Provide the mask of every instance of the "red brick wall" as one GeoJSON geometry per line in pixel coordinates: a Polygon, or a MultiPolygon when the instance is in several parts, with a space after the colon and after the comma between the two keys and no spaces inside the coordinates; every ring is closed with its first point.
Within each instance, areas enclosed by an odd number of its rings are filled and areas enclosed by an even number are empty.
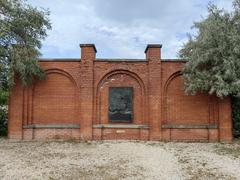
{"type": "Polygon", "coordinates": [[[43,81],[38,81],[34,87],[33,92],[33,124],[72,124],[77,123],[77,110],[76,105],[77,101],[75,101],[76,93],[76,88],[74,83],[65,75],[60,72],[56,71],[54,72],[50,72],[46,75],[46,79],[43,81]]]}
{"type": "Polygon", "coordinates": [[[133,123],[136,124],[142,124],[147,123],[146,120],[145,113],[146,113],[144,108],[145,106],[146,99],[145,98],[145,88],[142,82],[133,74],[128,71],[119,70],[115,70],[115,71],[108,73],[107,76],[102,79],[97,86],[96,93],[95,104],[96,102],[96,111],[94,124],[107,124],[108,122],[108,109],[109,103],[108,105],[109,95],[109,87],[132,87],[133,89],[134,94],[133,103],[133,123]]]}
{"type": "Polygon", "coordinates": [[[163,106],[165,107],[164,112],[165,116],[164,117],[167,124],[185,124],[194,125],[209,124],[210,119],[212,115],[211,113],[210,98],[206,93],[199,93],[194,96],[186,95],[184,91],[184,81],[182,76],[178,74],[167,84],[165,91],[165,97],[163,106]]]}
{"type": "Polygon", "coordinates": [[[81,59],[63,60],[58,59],[50,61],[40,61],[40,65],[46,72],[46,79],[42,81],[36,81],[31,87],[25,88],[17,81],[11,92],[9,115],[9,138],[26,139],[66,138],[89,139],[129,139],[152,140],[163,140],[220,141],[232,141],[231,105],[230,98],[221,99],[202,93],[193,96],[189,96],[184,93],[184,81],[180,72],[184,64],[184,61],[164,60],[161,59],[161,47],[158,45],[151,45],[146,48],[146,61],[138,60],[133,61],[121,60],[117,61],[104,59],[95,59],[96,50],[94,45],[90,44],[85,44],[81,46],[81,59]],[[134,118],[131,124],[109,123],[108,114],[108,91],[109,87],[133,87],[134,92],[133,105],[134,118]]]}

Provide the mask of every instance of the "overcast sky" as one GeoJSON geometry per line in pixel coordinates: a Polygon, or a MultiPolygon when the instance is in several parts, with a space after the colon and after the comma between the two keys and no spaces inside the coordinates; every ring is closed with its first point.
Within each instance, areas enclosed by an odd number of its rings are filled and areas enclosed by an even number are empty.
{"type": "MultiPolygon", "coordinates": [[[[51,13],[50,18],[52,25],[52,30],[48,32],[48,36],[43,42],[43,46],[41,50],[42,57],[47,58],[80,58],[80,43],[94,43],[98,51],[97,58],[145,58],[144,50],[147,44],[155,43],[159,43],[163,45],[162,51],[162,55],[164,59],[177,58],[177,53],[187,38],[186,34],[192,31],[191,27],[194,21],[199,21],[207,14],[207,5],[210,0],[29,0],[28,2],[34,6],[48,8],[51,13]]],[[[232,9],[232,0],[213,0],[213,2],[222,8],[228,9],[232,9]]]]}

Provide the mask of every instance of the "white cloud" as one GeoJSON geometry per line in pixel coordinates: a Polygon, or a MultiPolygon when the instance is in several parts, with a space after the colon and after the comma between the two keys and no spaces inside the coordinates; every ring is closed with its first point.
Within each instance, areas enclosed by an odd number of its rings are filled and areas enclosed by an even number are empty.
{"type": "MultiPolygon", "coordinates": [[[[197,21],[207,14],[206,6],[209,1],[197,0],[167,0],[169,1],[161,0],[106,0],[102,1],[98,0],[31,0],[27,1],[34,6],[49,8],[51,13],[50,17],[53,29],[48,33],[49,35],[43,43],[42,53],[44,57],[80,57],[79,43],[95,43],[98,51],[97,57],[120,58],[145,58],[144,49],[148,43],[163,43],[163,48],[162,53],[164,58],[176,58],[179,49],[183,43],[187,40],[186,33],[191,31],[190,26],[191,28],[193,21],[197,21]]],[[[232,0],[215,0],[214,2],[220,7],[231,9],[232,0]]]]}

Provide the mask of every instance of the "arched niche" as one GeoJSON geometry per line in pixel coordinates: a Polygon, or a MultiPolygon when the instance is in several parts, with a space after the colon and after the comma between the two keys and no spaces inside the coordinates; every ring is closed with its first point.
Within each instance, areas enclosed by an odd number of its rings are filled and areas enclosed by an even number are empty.
{"type": "Polygon", "coordinates": [[[77,111],[78,107],[77,104],[77,90],[75,82],[73,78],[67,73],[61,70],[55,69],[51,69],[46,71],[46,75],[45,79],[41,81],[37,81],[33,89],[33,118],[32,123],[35,124],[75,124],[79,122],[77,111]]]}
{"type": "Polygon", "coordinates": [[[96,97],[96,109],[94,121],[93,123],[96,124],[106,124],[110,123],[108,115],[109,101],[109,88],[112,87],[132,87],[133,89],[133,118],[132,123],[135,124],[148,124],[145,120],[146,111],[145,104],[146,103],[145,96],[145,89],[144,85],[142,81],[136,74],[129,71],[123,70],[117,70],[106,74],[100,81],[97,86],[96,97]]]}
{"type": "Polygon", "coordinates": [[[179,125],[206,125],[210,123],[212,116],[211,97],[206,93],[199,92],[195,95],[187,95],[184,90],[184,80],[181,72],[176,72],[168,79],[164,88],[163,101],[163,116],[164,124],[179,125]]]}

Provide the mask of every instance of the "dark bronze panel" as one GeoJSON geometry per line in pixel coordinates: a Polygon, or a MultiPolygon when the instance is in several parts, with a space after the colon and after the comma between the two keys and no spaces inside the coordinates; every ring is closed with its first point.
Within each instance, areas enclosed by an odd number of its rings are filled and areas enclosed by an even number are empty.
{"type": "Polygon", "coordinates": [[[132,122],[133,116],[133,88],[131,87],[110,87],[109,90],[109,120],[112,122],[132,122]]]}

